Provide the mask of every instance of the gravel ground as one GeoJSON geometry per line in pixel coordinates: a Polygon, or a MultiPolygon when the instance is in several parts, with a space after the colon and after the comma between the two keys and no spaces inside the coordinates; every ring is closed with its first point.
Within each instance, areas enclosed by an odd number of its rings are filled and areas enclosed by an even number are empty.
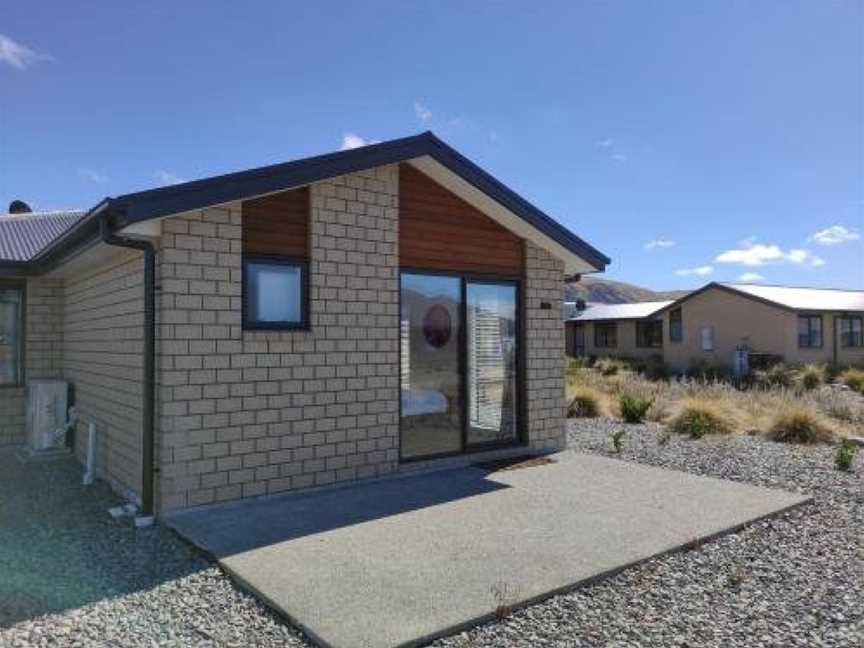
{"type": "MultiPolygon", "coordinates": [[[[436,648],[502,646],[602,646],[618,648],[657,646],[777,646],[834,646],[864,648],[864,459],[858,458],[856,475],[834,471],[832,448],[785,446],[747,437],[693,441],[676,437],[661,445],[662,430],[653,424],[628,426],[622,455],[612,455],[609,435],[623,424],[604,419],[571,422],[570,442],[573,449],[681,470],[814,494],[815,503],[689,551],[653,560],[594,586],[563,595],[513,613],[505,619],[435,642],[436,648]]],[[[84,491],[79,484],[80,468],[73,463],[25,468],[0,453],[0,575],[0,646],[307,646],[302,636],[237,587],[218,569],[163,527],[134,531],[128,521],[112,521],[104,511],[118,500],[103,484],[84,491]]]]}
{"type": "Polygon", "coordinates": [[[103,482],[86,488],[80,485],[82,468],[72,460],[22,466],[8,450],[0,453],[0,610],[0,647],[25,646],[113,646],[308,646],[296,631],[283,623],[253,597],[236,588],[222,572],[163,526],[135,530],[129,519],[114,521],[106,511],[119,500],[103,482]]]}
{"type": "Polygon", "coordinates": [[[689,551],[650,561],[597,585],[554,598],[515,613],[505,619],[436,642],[436,647],[526,646],[605,646],[619,648],[642,646],[748,646],[804,647],[821,646],[864,647],[864,459],[858,456],[855,475],[833,469],[833,448],[790,446],[748,437],[694,440],[675,437],[661,444],[662,428],[652,424],[627,426],[615,421],[596,419],[570,422],[570,446],[575,450],[612,456],[610,434],[623,426],[627,431],[620,459],[812,494],[816,502],[689,551]]]}

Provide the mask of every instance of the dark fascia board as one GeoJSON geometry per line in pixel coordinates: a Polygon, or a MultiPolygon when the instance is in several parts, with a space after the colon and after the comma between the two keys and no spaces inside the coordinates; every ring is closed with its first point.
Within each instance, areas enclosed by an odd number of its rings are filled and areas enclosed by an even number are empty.
{"type": "Polygon", "coordinates": [[[664,312],[675,308],[692,298],[705,292],[711,289],[716,289],[759,303],[767,305],[789,312],[796,312],[795,310],[783,304],[773,301],[742,291],[736,289],[718,282],[709,282],[708,284],[682,297],[663,308],[659,312],[664,312]]]}
{"type": "Polygon", "coordinates": [[[384,165],[398,163],[428,155],[566,249],[581,257],[599,271],[604,270],[611,260],[439,139],[431,131],[420,134],[362,147],[150,190],[105,199],[95,207],[71,230],[58,239],[32,260],[13,268],[12,262],[0,263],[0,273],[40,274],[54,267],[68,256],[69,248],[98,240],[98,216],[109,217],[115,230],[135,223],[306,185],[326,179],[384,165]]]}

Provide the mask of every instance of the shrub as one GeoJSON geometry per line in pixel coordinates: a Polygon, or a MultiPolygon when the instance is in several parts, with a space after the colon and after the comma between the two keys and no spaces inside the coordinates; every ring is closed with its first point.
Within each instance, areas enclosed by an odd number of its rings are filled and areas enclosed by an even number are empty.
{"type": "Polygon", "coordinates": [[[623,440],[626,433],[625,429],[619,429],[611,434],[610,436],[612,443],[614,452],[620,454],[623,448],[623,440]]]}
{"type": "Polygon", "coordinates": [[[580,387],[575,389],[567,411],[568,418],[596,417],[600,415],[601,409],[602,395],[594,389],[584,387],[580,387]]]}
{"type": "Polygon", "coordinates": [[[649,409],[653,405],[653,400],[629,393],[624,393],[619,396],[619,406],[622,417],[627,423],[641,423],[644,419],[649,409]]]}
{"type": "Polygon", "coordinates": [[[716,404],[710,401],[693,398],[689,398],[683,404],[679,411],[669,422],[670,429],[679,434],[687,434],[692,438],[700,438],[708,434],[725,434],[733,432],[733,427],[724,413],[716,404]]]}
{"type": "Polygon", "coordinates": [[[830,442],[833,438],[833,432],[824,422],[814,409],[800,405],[787,405],[776,414],[767,431],[767,436],[774,441],[789,443],[798,443],[809,444],[830,442]]]}
{"type": "Polygon", "coordinates": [[[838,447],[835,457],[835,465],[837,469],[848,473],[852,467],[857,449],[853,443],[847,439],[844,439],[838,447]]]}
{"type": "Polygon", "coordinates": [[[733,376],[732,372],[730,368],[722,365],[710,364],[704,361],[699,361],[689,366],[684,375],[689,379],[705,382],[723,382],[731,380],[733,376]]]}
{"type": "Polygon", "coordinates": [[[825,366],[821,366],[809,364],[804,366],[798,373],[798,381],[805,390],[812,390],[818,388],[825,382],[826,374],[825,366]]]}
{"type": "Polygon", "coordinates": [[[864,394],[864,370],[852,368],[849,368],[842,372],[839,377],[841,382],[853,390],[864,394]]]}
{"type": "Polygon", "coordinates": [[[579,356],[581,357],[571,358],[568,363],[568,372],[575,372],[584,369],[590,368],[592,365],[592,361],[589,357],[585,356],[579,356]]]}

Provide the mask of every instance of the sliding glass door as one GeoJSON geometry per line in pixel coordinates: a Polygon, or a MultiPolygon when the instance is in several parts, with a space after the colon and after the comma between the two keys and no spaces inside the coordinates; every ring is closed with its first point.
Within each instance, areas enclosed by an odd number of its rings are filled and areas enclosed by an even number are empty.
{"type": "Polygon", "coordinates": [[[518,370],[518,284],[514,282],[475,280],[455,275],[411,273],[406,272],[401,275],[401,311],[400,315],[401,457],[406,460],[459,453],[479,447],[514,442],[517,438],[518,370]]]}

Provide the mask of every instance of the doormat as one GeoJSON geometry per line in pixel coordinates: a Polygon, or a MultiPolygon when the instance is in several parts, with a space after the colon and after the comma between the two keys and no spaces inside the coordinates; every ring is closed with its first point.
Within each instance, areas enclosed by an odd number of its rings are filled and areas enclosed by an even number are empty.
{"type": "Polygon", "coordinates": [[[490,472],[508,471],[550,464],[555,463],[555,460],[544,456],[522,455],[516,457],[474,464],[477,467],[490,472]]]}

